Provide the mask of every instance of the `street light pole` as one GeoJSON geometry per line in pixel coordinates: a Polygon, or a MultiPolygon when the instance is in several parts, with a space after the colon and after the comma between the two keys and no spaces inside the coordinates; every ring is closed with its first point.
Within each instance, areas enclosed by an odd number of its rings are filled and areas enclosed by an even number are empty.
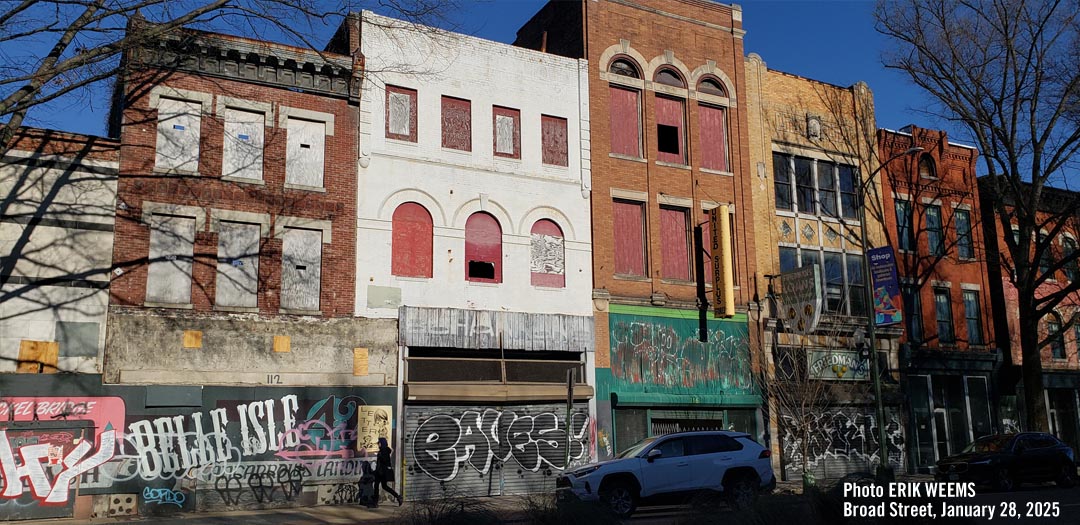
{"type": "Polygon", "coordinates": [[[868,249],[867,226],[865,209],[866,193],[875,176],[879,174],[889,163],[901,157],[923,151],[923,147],[913,147],[903,152],[897,154],[882,162],[867,178],[860,186],[859,218],[860,222],[860,234],[863,251],[863,286],[865,291],[864,304],[868,321],[867,332],[869,341],[871,368],[876,404],[879,454],[879,463],[877,471],[877,478],[879,482],[889,482],[895,480],[895,474],[888,461],[885,433],[885,413],[881,387],[881,381],[876,344],[876,320],[873,311],[873,294],[871,276],[867,254],[868,249]]]}

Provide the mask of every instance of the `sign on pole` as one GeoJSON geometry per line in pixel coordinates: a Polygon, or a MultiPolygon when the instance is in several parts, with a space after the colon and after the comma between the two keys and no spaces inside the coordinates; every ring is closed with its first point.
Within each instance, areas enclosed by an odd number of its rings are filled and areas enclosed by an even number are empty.
{"type": "Polygon", "coordinates": [[[900,301],[900,291],[893,249],[888,246],[867,250],[872,285],[873,308],[876,326],[888,326],[902,322],[902,311],[899,307],[900,301]]]}
{"type": "Polygon", "coordinates": [[[788,331],[796,334],[805,335],[812,333],[817,327],[823,306],[822,286],[819,267],[816,263],[780,275],[781,294],[783,307],[781,311],[781,316],[788,331]]]}
{"type": "Polygon", "coordinates": [[[735,313],[735,307],[733,269],[733,249],[731,245],[731,230],[729,210],[729,205],[721,204],[709,211],[711,239],[710,249],[714,298],[714,314],[718,317],[733,317],[735,313]]]}
{"type": "Polygon", "coordinates": [[[809,378],[814,379],[844,381],[864,381],[869,379],[868,360],[861,359],[856,351],[830,349],[826,350],[820,349],[811,349],[808,353],[808,364],[809,378]]]}

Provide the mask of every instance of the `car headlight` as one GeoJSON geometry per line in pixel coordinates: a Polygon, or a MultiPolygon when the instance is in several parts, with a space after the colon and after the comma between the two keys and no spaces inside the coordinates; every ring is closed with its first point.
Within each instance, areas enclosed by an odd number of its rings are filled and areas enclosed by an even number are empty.
{"type": "Polygon", "coordinates": [[[589,466],[578,469],[572,472],[572,475],[579,478],[590,474],[594,472],[601,467],[597,465],[595,466],[589,466]]]}

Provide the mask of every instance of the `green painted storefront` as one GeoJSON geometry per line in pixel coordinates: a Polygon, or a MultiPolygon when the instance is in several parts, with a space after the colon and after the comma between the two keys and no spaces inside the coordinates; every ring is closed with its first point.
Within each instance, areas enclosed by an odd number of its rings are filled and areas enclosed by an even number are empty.
{"type": "Polygon", "coordinates": [[[609,457],[645,437],[680,430],[735,429],[760,437],[762,429],[759,412],[761,401],[752,371],[747,316],[742,314],[730,319],[718,319],[708,315],[708,343],[701,343],[698,338],[698,315],[696,311],[665,308],[617,305],[609,307],[610,368],[596,368],[598,452],[601,458],[609,457]]]}

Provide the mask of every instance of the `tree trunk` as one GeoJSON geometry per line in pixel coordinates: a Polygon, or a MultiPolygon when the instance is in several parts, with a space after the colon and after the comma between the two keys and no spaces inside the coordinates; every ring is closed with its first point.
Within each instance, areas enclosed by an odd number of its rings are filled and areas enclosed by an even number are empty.
{"type": "Polygon", "coordinates": [[[1023,297],[1034,297],[1033,293],[1022,290],[1018,290],[1021,299],[1019,307],[1019,327],[1022,357],[1022,375],[1024,390],[1025,426],[1024,430],[1049,432],[1049,422],[1043,383],[1041,354],[1039,346],[1039,320],[1029,299],[1024,301],[1023,297]]]}

